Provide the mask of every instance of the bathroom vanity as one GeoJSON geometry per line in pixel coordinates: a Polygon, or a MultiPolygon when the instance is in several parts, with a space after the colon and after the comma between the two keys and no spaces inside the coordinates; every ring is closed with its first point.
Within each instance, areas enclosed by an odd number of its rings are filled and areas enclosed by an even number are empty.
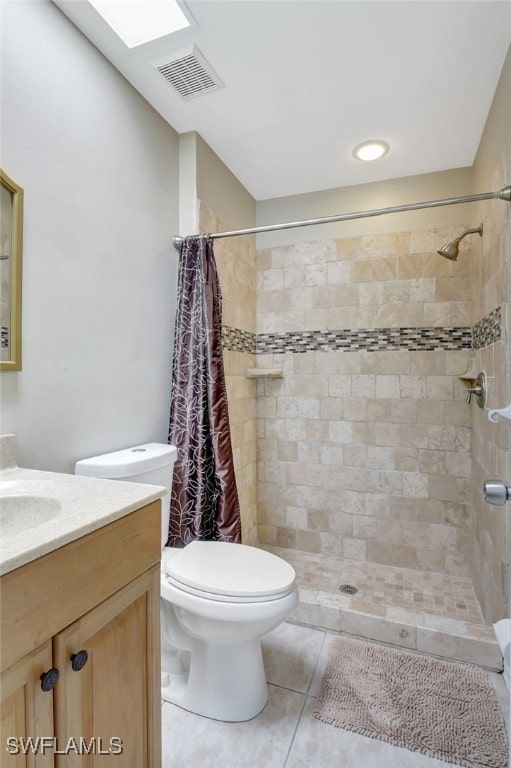
{"type": "MultiPolygon", "coordinates": [[[[125,768],[158,768],[161,763],[160,639],[159,622],[160,580],[160,498],[163,488],[17,469],[18,497],[29,508],[27,483],[32,482],[30,499],[36,498],[34,483],[52,482],[52,497],[62,501],[57,523],[53,519],[13,537],[11,547],[6,546],[6,537],[2,536],[0,559],[1,628],[0,632],[1,766],[121,766],[125,768]],[[15,755],[24,748],[21,739],[46,737],[37,743],[37,755],[15,755]],[[80,516],[65,511],[69,498],[79,499],[80,516]],[[15,545],[16,539],[25,539],[25,555],[21,544],[15,545]],[[53,524],[60,530],[53,533],[55,546],[51,542],[53,524]],[[4,552],[14,548],[15,555],[4,552]]],[[[15,474],[4,471],[0,473],[0,514],[2,509],[2,483],[11,482],[15,474]]]]}

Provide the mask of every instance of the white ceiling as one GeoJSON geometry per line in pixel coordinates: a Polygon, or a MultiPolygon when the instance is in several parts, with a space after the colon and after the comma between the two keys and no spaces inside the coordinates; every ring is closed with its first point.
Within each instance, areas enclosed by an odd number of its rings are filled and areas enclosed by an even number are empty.
{"type": "Polygon", "coordinates": [[[472,165],[511,38],[511,0],[475,0],[377,1],[355,0],[186,0],[197,26],[132,49],[127,48],[85,0],[53,0],[76,25],[178,132],[197,131],[257,200],[364,183],[472,165]],[[224,83],[225,88],[184,101],[153,67],[150,62],[182,50],[194,42],[224,83]],[[384,138],[390,145],[389,155],[368,165],[352,158],[352,147],[369,138],[384,138]]]}

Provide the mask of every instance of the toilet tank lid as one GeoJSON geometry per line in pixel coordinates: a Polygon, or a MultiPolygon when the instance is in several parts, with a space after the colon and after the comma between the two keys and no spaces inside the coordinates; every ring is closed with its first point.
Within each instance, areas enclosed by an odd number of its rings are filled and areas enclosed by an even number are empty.
{"type": "Polygon", "coordinates": [[[176,446],[156,443],[148,443],[78,461],[75,465],[75,474],[101,478],[118,479],[144,473],[159,468],[172,465],[175,461],[177,454],[176,446]]]}

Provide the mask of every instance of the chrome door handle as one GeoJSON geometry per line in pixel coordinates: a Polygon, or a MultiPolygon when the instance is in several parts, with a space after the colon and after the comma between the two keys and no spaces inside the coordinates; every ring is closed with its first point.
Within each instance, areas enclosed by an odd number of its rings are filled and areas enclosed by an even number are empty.
{"type": "Polygon", "coordinates": [[[511,497],[511,487],[505,485],[502,481],[496,480],[489,480],[484,483],[484,500],[488,503],[494,505],[503,506],[511,497]]]}

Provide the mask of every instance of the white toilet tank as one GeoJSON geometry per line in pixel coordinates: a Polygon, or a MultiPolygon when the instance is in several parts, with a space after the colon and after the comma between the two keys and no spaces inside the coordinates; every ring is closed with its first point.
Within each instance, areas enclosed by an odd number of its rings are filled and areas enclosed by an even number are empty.
{"type": "Polygon", "coordinates": [[[170,494],[172,482],[173,469],[177,454],[176,446],[156,443],[149,443],[81,460],[75,464],[75,474],[90,477],[119,480],[164,486],[168,489],[162,500],[162,528],[161,533],[162,547],[167,543],[170,509],[170,494]]]}

